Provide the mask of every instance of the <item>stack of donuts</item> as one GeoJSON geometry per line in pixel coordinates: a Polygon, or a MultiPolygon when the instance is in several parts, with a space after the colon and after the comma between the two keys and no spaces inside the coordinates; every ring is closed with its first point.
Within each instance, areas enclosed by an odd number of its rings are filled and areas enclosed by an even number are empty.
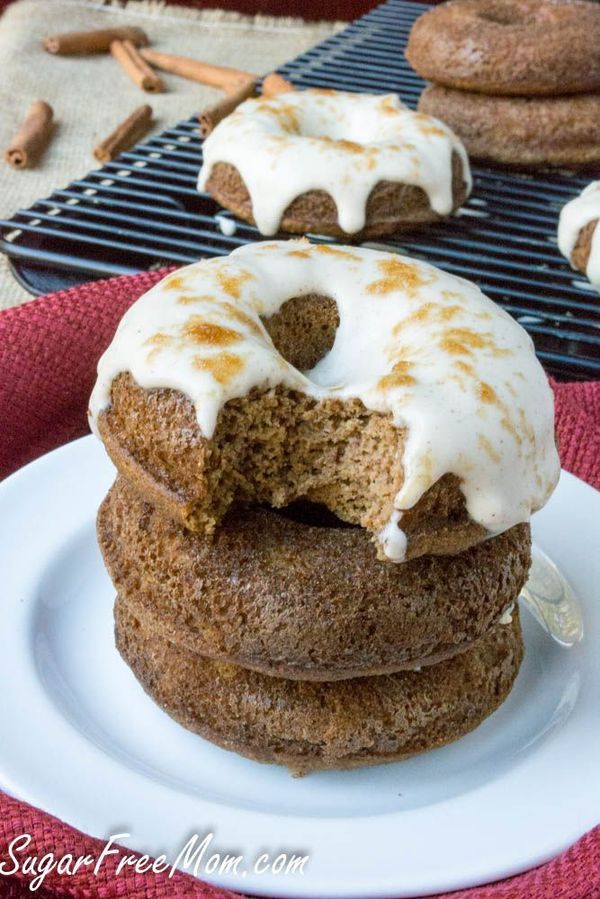
{"type": "Polygon", "coordinates": [[[428,11],[414,23],[405,54],[416,72],[432,83],[422,93],[418,108],[445,121],[462,139],[471,157],[499,164],[521,166],[580,166],[600,162],[600,133],[597,125],[600,115],[600,4],[591,0],[451,0],[428,11]]]}
{"type": "Polygon", "coordinates": [[[524,649],[516,602],[530,565],[529,516],[549,498],[558,478],[551,391],[525,330],[470,283],[419,261],[373,250],[295,240],[248,244],[225,258],[208,259],[169,275],[129,308],[101,362],[90,405],[91,422],[115,465],[118,477],[98,512],[98,539],[117,594],[114,613],[117,649],[150,696],[179,723],[218,745],[257,760],[284,764],[296,774],[324,768],[347,768],[396,760],[453,741],[479,725],[509,695],[524,649]]]}

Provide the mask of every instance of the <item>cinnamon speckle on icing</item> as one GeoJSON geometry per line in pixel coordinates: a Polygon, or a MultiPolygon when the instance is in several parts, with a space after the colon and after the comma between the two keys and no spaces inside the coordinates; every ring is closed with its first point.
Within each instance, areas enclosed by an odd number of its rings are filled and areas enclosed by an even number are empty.
{"type": "Polygon", "coordinates": [[[232,398],[279,385],[317,399],[359,399],[367,409],[386,414],[403,433],[403,481],[388,522],[377,537],[391,560],[402,561],[406,547],[401,518],[444,473],[458,476],[470,517],[494,534],[525,520],[545,503],[556,482],[560,466],[554,442],[553,396],[531,341],[522,327],[471,283],[413,259],[359,247],[316,247],[305,241],[276,241],[240,247],[228,257],[208,259],[179,271],[177,290],[170,289],[171,276],[151,289],[126,312],[109,347],[98,364],[98,379],[89,404],[92,428],[100,412],[110,404],[112,380],[127,371],[142,388],[168,387],[186,394],[193,403],[200,431],[208,440],[214,434],[221,408],[232,398]],[[275,315],[287,299],[307,294],[326,295],[338,304],[339,325],[332,348],[311,371],[299,372],[277,352],[260,318],[275,315]],[[182,292],[196,299],[190,306],[179,302],[182,292]]]}
{"type": "Polygon", "coordinates": [[[179,275],[170,275],[165,280],[165,288],[171,290],[181,290],[183,286],[183,283],[179,275]]]}
{"type": "Polygon", "coordinates": [[[314,245],[313,252],[321,255],[338,256],[336,257],[352,261],[358,261],[358,257],[351,251],[335,245],[323,244],[314,245]]]}
{"type": "Polygon", "coordinates": [[[378,265],[381,276],[367,285],[367,292],[374,295],[382,295],[401,290],[408,296],[416,295],[417,290],[425,283],[425,279],[429,276],[424,273],[419,266],[411,261],[404,260],[399,257],[390,257],[381,260],[378,265]]]}
{"type": "Polygon", "coordinates": [[[429,116],[411,111],[393,94],[384,96],[337,91],[303,90],[267,98],[248,99],[221,121],[203,143],[203,162],[197,186],[204,191],[214,165],[225,162],[237,169],[250,195],[253,217],[260,232],[265,235],[276,234],[285,210],[295,198],[309,191],[322,190],[330,194],[336,204],[339,226],[350,235],[365,227],[368,197],[377,183],[386,181],[419,187],[426,193],[432,210],[441,216],[450,214],[454,206],[452,160],[454,153],[460,157],[467,193],[472,188],[467,156],[462,143],[445,124],[429,116]]]}
{"type": "Polygon", "coordinates": [[[184,336],[199,344],[203,344],[215,346],[225,346],[239,341],[243,338],[239,332],[223,326],[210,323],[205,321],[203,317],[199,315],[195,315],[190,317],[183,327],[183,332],[184,336]]]}
{"type": "Polygon", "coordinates": [[[214,356],[198,356],[194,357],[193,364],[197,369],[210,373],[218,384],[225,386],[237,375],[241,372],[244,366],[244,362],[239,356],[229,353],[221,353],[214,356]]]}
{"type": "Polygon", "coordinates": [[[511,355],[511,350],[497,345],[494,341],[493,334],[486,332],[476,331],[471,328],[461,327],[463,328],[454,327],[441,333],[440,346],[447,354],[473,356],[476,351],[485,351],[490,355],[498,357],[511,355]]]}
{"type": "Polygon", "coordinates": [[[219,284],[225,293],[236,299],[240,298],[242,285],[247,281],[254,277],[250,272],[242,271],[236,274],[232,274],[226,271],[217,271],[216,276],[219,284]]]}
{"type": "Polygon", "coordinates": [[[489,404],[498,402],[496,393],[490,385],[484,382],[480,381],[477,386],[477,395],[481,402],[489,404]]]}
{"type": "Polygon", "coordinates": [[[478,441],[479,445],[495,464],[500,464],[502,460],[500,453],[496,450],[488,438],[484,434],[479,434],[478,441]]]}

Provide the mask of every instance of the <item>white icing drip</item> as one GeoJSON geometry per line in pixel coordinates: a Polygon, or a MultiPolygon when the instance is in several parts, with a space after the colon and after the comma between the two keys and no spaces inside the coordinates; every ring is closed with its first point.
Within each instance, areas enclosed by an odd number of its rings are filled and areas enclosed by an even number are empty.
{"type": "Polygon", "coordinates": [[[393,561],[402,561],[405,559],[407,547],[407,538],[400,526],[400,522],[402,517],[402,510],[394,509],[388,521],[384,527],[377,535],[377,539],[382,546],[385,555],[393,561]]]}
{"type": "Polygon", "coordinates": [[[215,221],[221,232],[226,236],[234,236],[237,230],[237,223],[232,219],[222,215],[215,216],[215,221]]]}
{"type": "MultiPolygon", "coordinates": [[[[558,231],[558,245],[562,254],[572,263],[572,256],[580,231],[591,222],[600,218],[600,181],[593,181],[579,195],[564,206],[560,213],[558,231]]],[[[586,275],[591,283],[600,289],[600,228],[596,227],[592,238],[589,257],[586,269],[586,275]]]]}
{"type": "Polygon", "coordinates": [[[281,385],[318,398],[360,399],[368,409],[389,414],[396,425],[407,430],[403,457],[404,481],[379,537],[390,559],[403,560],[407,540],[399,526],[402,511],[411,508],[442,475],[451,472],[460,477],[469,515],[490,532],[499,533],[528,517],[545,503],[557,481],[560,467],[554,442],[553,395],[525,330],[473,284],[417,260],[363,248],[308,244],[307,240],[253,244],[236,249],[229,257],[206,260],[171,274],[136,302],[123,317],[110,347],[101,358],[90,406],[92,424],[110,401],[111,381],[126,370],[142,388],[166,387],[181,391],[193,401],[202,435],[212,437],[221,408],[230,398],[246,395],[253,388],[281,385]],[[288,298],[313,293],[331,296],[337,303],[340,321],[332,349],[310,372],[300,373],[277,353],[260,319],[274,314],[288,298]]]}
{"type": "Polygon", "coordinates": [[[500,618],[498,623],[501,625],[508,625],[512,623],[513,619],[514,603],[512,603],[504,612],[500,618]]]}
{"type": "Polygon", "coordinates": [[[325,190],[336,202],[340,227],[349,234],[360,231],[365,226],[367,198],[378,181],[389,181],[417,186],[426,192],[433,210],[440,215],[448,215],[453,209],[452,174],[452,156],[455,151],[462,160],[464,180],[470,193],[471,179],[467,155],[461,142],[446,125],[435,118],[408,110],[395,95],[372,95],[330,91],[307,90],[283,94],[269,99],[248,99],[218,125],[203,144],[203,163],[198,182],[199,190],[204,190],[215,163],[228,163],[238,170],[250,194],[254,218],[261,234],[270,235],[277,233],[284,211],[295,198],[310,190],[325,190]]]}

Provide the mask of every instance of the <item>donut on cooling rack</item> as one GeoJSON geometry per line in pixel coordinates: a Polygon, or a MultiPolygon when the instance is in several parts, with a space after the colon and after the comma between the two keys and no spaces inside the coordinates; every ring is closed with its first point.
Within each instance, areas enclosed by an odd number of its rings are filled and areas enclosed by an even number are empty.
{"type": "Polygon", "coordinates": [[[145,502],[120,478],[110,491],[98,513],[98,539],[113,585],[130,609],[159,636],[200,655],[283,678],[326,681],[368,676],[434,664],[468,649],[506,614],[525,583],[530,563],[529,526],[523,523],[458,555],[426,556],[397,566],[375,558],[368,535],[360,528],[347,526],[312,506],[296,505],[279,514],[265,508],[237,508],[226,515],[212,538],[191,533],[145,502]]]}
{"type": "Polygon", "coordinates": [[[570,262],[574,269],[586,275],[590,282],[600,290],[600,232],[597,226],[600,219],[600,181],[594,181],[585,188],[582,193],[565,205],[560,213],[558,231],[558,245],[561,252],[570,262]]]}
{"type": "Polygon", "coordinates": [[[462,144],[445,124],[404,107],[396,95],[372,95],[323,90],[306,90],[248,100],[219,123],[203,144],[204,161],[199,177],[199,189],[208,191],[218,202],[244,220],[255,224],[263,235],[272,235],[281,230],[297,233],[313,232],[340,237],[366,238],[388,234],[407,227],[448,216],[463,203],[472,188],[468,160],[462,144]]]}
{"type": "Polygon", "coordinates": [[[496,625],[466,652],[418,672],[401,672],[396,674],[320,683],[296,681],[266,676],[250,670],[210,660],[168,640],[147,621],[140,619],[121,596],[115,606],[115,635],[118,650],[153,700],[179,723],[220,746],[256,760],[285,764],[294,774],[304,774],[312,770],[355,767],[395,761],[449,743],[475,728],[504,701],[514,682],[524,653],[517,611],[508,623],[496,625]]]}
{"type": "Polygon", "coordinates": [[[470,156],[474,159],[511,166],[582,166],[600,162],[600,135],[598,124],[600,117],[600,94],[586,94],[564,97],[501,97],[456,90],[438,85],[428,85],[419,98],[419,109],[427,114],[440,116],[461,138],[470,156]]]}
{"type": "Polygon", "coordinates": [[[503,95],[553,95],[597,91],[600,87],[600,4],[586,0],[451,0],[431,9],[417,19],[411,31],[406,52],[407,59],[419,75],[438,84],[462,90],[503,95]]]}
{"type": "Polygon", "coordinates": [[[168,276],[129,308],[100,364],[91,402],[91,421],[120,472],[144,498],[192,531],[211,534],[233,502],[250,501],[281,508],[300,498],[322,504],[343,520],[371,531],[381,557],[399,561],[428,553],[453,554],[524,521],[548,499],[560,468],[554,442],[552,394],[527,333],[474,285],[417,260],[361,248],[277,241],[243,246],[225,258],[207,259],[168,276]]]}

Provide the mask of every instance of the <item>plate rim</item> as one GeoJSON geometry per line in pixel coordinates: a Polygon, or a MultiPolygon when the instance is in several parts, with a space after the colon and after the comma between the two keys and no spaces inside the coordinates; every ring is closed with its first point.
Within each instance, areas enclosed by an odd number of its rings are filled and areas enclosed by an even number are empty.
{"type": "MultiPolygon", "coordinates": [[[[371,887],[351,874],[348,881],[341,872],[334,882],[314,882],[310,877],[295,881],[254,876],[242,880],[226,876],[202,877],[209,883],[236,891],[253,892],[259,895],[299,898],[318,894],[325,899],[363,899],[367,896],[378,899],[400,892],[407,897],[463,888],[504,878],[534,867],[548,860],[567,847],[589,828],[583,824],[581,829],[573,828],[559,840],[538,841],[536,852],[522,850],[520,859],[515,857],[512,864],[483,862],[473,866],[468,877],[456,871],[442,883],[438,877],[422,877],[420,883],[397,886],[398,872],[396,868],[392,874],[375,876],[371,887]],[[393,884],[389,877],[397,879],[393,884]]],[[[56,465],[60,470],[71,454],[94,467],[103,452],[101,445],[89,434],[45,454],[17,471],[0,484],[0,526],[5,502],[10,502],[11,493],[18,492],[33,479],[48,482],[47,473],[56,465]]],[[[353,830],[368,827],[375,819],[384,818],[388,821],[407,814],[407,810],[382,812],[371,816],[358,815],[334,817],[283,816],[261,809],[250,812],[212,803],[195,796],[192,803],[212,812],[245,819],[248,815],[274,822],[273,831],[279,832],[293,821],[295,825],[314,829],[316,824],[353,830]]],[[[19,789],[19,776],[6,775],[4,758],[0,754],[0,787],[11,795],[37,806],[83,831],[101,839],[111,829],[100,824],[91,828],[84,823],[85,815],[74,801],[60,796],[58,803],[52,793],[34,788],[29,792],[19,789]]],[[[561,478],[562,489],[584,489],[600,503],[600,492],[572,474],[562,471],[561,478]]],[[[456,804],[457,796],[434,803],[436,813],[448,811],[448,805],[456,804]]],[[[148,781],[138,772],[126,769],[123,777],[148,785],[148,781]]],[[[134,836],[122,844],[127,848],[137,851],[144,851],[134,836]]],[[[0,676],[6,672],[2,658],[9,661],[10,655],[0,653],[0,676]]],[[[97,746],[93,746],[93,753],[105,760],[110,757],[97,746]]],[[[152,789],[172,793],[165,785],[152,782],[152,789]]],[[[0,544],[0,559],[8,548],[4,539],[0,544]]],[[[502,775],[492,783],[497,788],[506,775],[502,775]]],[[[430,807],[417,810],[420,815],[427,814],[430,807]]],[[[55,717],[60,716],[59,708],[53,707],[55,717]]],[[[0,698],[0,706],[6,714],[5,704],[0,698]]],[[[470,793],[478,793],[481,788],[475,787],[470,793]]],[[[82,736],[89,749],[92,744],[82,736]]],[[[13,540],[18,540],[16,527],[13,540]]],[[[117,761],[112,759],[109,766],[117,761]]]]}

